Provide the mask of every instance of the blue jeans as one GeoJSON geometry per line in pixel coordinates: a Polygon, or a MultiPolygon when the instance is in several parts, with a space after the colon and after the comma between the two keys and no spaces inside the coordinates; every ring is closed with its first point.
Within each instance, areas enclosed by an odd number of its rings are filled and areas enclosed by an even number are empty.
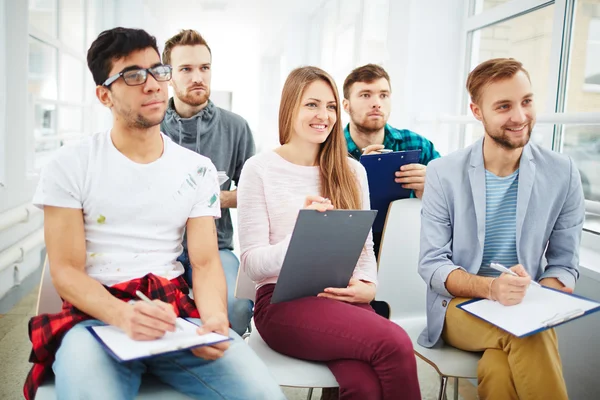
{"type": "MultiPolygon", "coordinates": [[[[198,399],[281,400],[286,398],[262,361],[238,335],[230,331],[233,341],[223,357],[214,361],[208,361],[194,356],[189,350],[146,359],[120,363],[110,356],[85,327],[103,325],[99,320],[89,320],[78,324],[66,333],[59,348],[53,365],[57,398],[61,400],[78,399],[109,399],[113,400],[134,399],[140,387],[142,374],[149,373],[158,379],[190,397],[198,399]]],[[[197,324],[201,322],[196,319],[189,319],[197,324]]]]}
{"type": "MultiPolygon", "coordinates": [[[[227,290],[228,315],[231,327],[237,334],[241,336],[246,332],[253,314],[253,302],[246,299],[237,299],[235,296],[235,289],[240,262],[232,251],[227,249],[219,250],[220,257],[226,280],[227,290]]],[[[184,277],[189,286],[192,287],[192,271],[187,250],[184,250],[178,259],[183,265],[185,269],[185,273],[184,277]]]]}

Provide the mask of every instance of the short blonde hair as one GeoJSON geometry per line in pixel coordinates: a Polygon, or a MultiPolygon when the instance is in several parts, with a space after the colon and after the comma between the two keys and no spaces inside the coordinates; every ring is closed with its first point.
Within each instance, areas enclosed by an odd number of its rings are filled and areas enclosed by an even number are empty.
{"type": "Polygon", "coordinates": [[[212,55],[211,50],[206,41],[200,34],[200,33],[194,30],[189,29],[187,30],[182,30],[177,34],[166,41],[162,56],[162,62],[165,64],[171,64],[171,53],[173,49],[177,46],[187,46],[202,45],[206,46],[210,54],[212,55]]]}
{"type": "Polygon", "coordinates": [[[528,79],[531,80],[528,71],[524,68],[522,63],[512,58],[494,58],[486,61],[478,65],[469,75],[466,83],[466,87],[473,103],[479,104],[483,88],[488,85],[495,82],[513,77],[520,71],[524,72],[528,79]]]}

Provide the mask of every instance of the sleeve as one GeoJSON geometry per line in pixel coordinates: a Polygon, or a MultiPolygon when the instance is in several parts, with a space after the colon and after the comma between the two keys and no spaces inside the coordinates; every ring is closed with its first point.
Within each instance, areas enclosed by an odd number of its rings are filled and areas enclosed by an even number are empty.
{"type": "MultiPolygon", "coordinates": [[[[373,240],[372,230],[369,230],[368,236],[360,256],[356,267],[353,273],[354,278],[370,282],[377,284],[377,265],[373,249],[374,245],[373,240]]],[[[361,197],[362,210],[370,210],[370,200],[366,170],[362,165],[356,162],[356,174],[360,185],[361,197]]]]}
{"type": "Polygon", "coordinates": [[[427,139],[423,138],[424,142],[422,147],[421,160],[421,164],[424,165],[428,165],[431,161],[435,159],[440,158],[440,155],[435,148],[433,143],[427,139]]]}
{"type": "Polygon", "coordinates": [[[210,216],[216,218],[220,218],[221,214],[220,205],[220,188],[218,182],[218,175],[215,167],[212,163],[208,162],[200,165],[196,168],[196,178],[197,180],[195,201],[189,216],[191,218],[210,216]]]}
{"type": "Polygon", "coordinates": [[[55,157],[44,166],[41,172],[38,184],[32,202],[36,206],[43,209],[46,206],[62,207],[66,208],[83,209],[83,203],[82,193],[85,170],[82,165],[81,160],[77,153],[77,147],[72,146],[60,148],[55,157]]]}
{"type": "Polygon", "coordinates": [[[237,157],[236,162],[234,175],[231,179],[235,182],[236,186],[239,186],[239,182],[242,170],[245,163],[250,157],[254,156],[255,152],[255,145],[252,132],[247,122],[246,121],[242,128],[243,133],[239,144],[237,157]]]}
{"type": "Polygon", "coordinates": [[[242,270],[255,282],[259,282],[265,279],[278,276],[282,266],[291,238],[291,233],[278,243],[270,244],[270,236],[269,213],[266,200],[264,180],[261,175],[261,167],[256,163],[249,162],[245,165],[241,174],[240,184],[238,188],[238,224],[241,253],[241,262],[242,270]]]}
{"type": "Polygon", "coordinates": [[[422,200],[420,250],[419,273],[429,288],[442,295],[452,297],[445,285],[448,275],[456,269],[464,269],[452,263],[452,228],[447,203],[439,177],[434,164],[427,169],[424,192],[422,200]]]}
{"type": "Polygon", "coordinates": [[[571,172],[568,192],[561,210],[552,230],[546,251],[547,267],[539,279],[550,278],[556,278],[567,287],[573,288],[579,276],[578,265],[579,267],[579,249],[585,215],[585,204],[583,190],[581,183],[579,172],[571,158],[569,159],[571,172]]]}

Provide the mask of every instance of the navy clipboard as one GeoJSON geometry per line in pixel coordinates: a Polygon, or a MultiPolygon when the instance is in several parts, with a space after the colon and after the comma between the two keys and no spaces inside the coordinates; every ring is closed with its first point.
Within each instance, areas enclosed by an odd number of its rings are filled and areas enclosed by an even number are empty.
{"type": "Polygon", "coordinates": [[[503,306],[499,303],[484,299],[473,299],[456,306],[469,313],[518,337],[526,337],[561,325],[591,314],[600,311],[600,303],[577,295],[567,293],[547,287],[539,287],[531,285],[522,303],[514,306],[503,306]]]}
{"type": "Polygon", "coordinates": [[[196,329],[198,325],[186,319],[180,319],[185,330],[182,335],[174,336],[169,332],[163,338],[151,341],[136,341],[130,338],[122,331],[118,328],[109,325],[91,326],[86,327],[93,337],[97,340],[107,353],[119,362],[124,362],[165,355],[204,346],[208,346],[223,342],[232,340],[231,338],[215,333],[210,333],[202,336],[195,334],[196,329]]]}
{"type": "Polygon", "coordinates": [[[373,210],[332,210],[324,212],[313,210],[300,210],[275,288],[270,303],[275,303],[293,300],[304,297],[316,296],[328,287],[336,287],[343,288],[347,286],[363,249],[371,227],[377,213],[373,210]]]}
{"type": "Polygon", "coordinates": [[[371,209],[378,210],[378,214],[373,224],[373,232],[383,232],[384,224],[388,209],[390,203],[396,200],[410,197],[411,190],[403,188],[402,185],[395,182],[395,174],[403,165],[415,163],[419,163],[420,160],[421,150],[415,150],[403,151],[381,154],[362,155],[359,162],[365,167],[367,174],[370,196],[371,209]]]}

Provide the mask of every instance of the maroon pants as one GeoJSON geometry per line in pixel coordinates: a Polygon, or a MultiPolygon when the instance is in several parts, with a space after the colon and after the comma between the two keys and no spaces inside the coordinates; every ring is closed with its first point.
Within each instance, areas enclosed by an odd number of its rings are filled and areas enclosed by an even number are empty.
{"type": "Polygon", "coordinates": [[[300,359],[325,362],[340,384],[340,400],[393,400],[405,399],[412,400],[421,398],[417,374],[416,361],[411,341],[403,329],[386,319],[376,314],[368,304],[352,304],[330,299],[311,297],[274,304],[270,302],[275,285],[271,284],[260,288],[257,292],[254,318],[257,329],[267,344],[277,352],[300,359]]]}

